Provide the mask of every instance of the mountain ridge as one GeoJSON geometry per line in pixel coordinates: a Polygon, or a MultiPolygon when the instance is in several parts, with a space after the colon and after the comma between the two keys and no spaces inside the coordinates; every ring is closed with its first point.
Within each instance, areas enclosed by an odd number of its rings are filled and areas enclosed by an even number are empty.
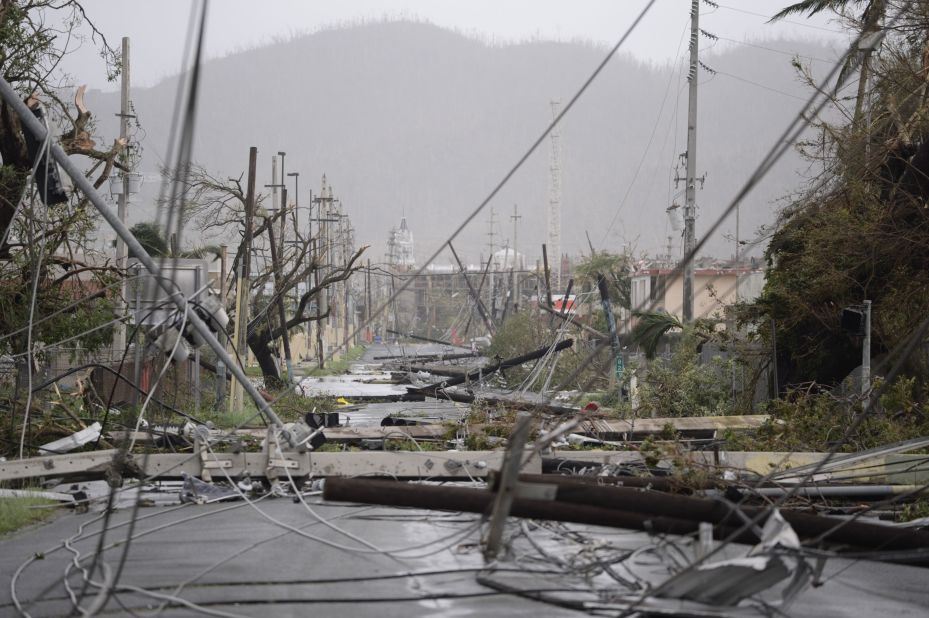
{"type": "MultiPolygon", "coordinates": [[[[259,146],[259,186],[270,183],[270,155],[286,150],[286,171],[300,171],[302,202],[325,172],[355,225],[358,244],[373,244],[372,261],[382,258],[388,231],[405,214],[416,239],[418,258],[426,257],[477,206],[551,121],[550,100],[567,101],[602,59],[605,50],[593,44],[547,40],[494,46],[424,22],[372,22],[344,29],[330,29],[204,62],[193,159],[220,177],[238,176],[246,166],[249,145],[259,146]]],[[[618,54],[559,126],[564,153],[562,165],[562,249],[569,254],[587,250],[587,232],[598,249],[618,250],[627,245],[652,254],[662,251],[670,232],[664,211],[676,194],[670,181],[685,140],[687,91],[681,64],[658,66],[618,54]]],[[[701,73],[698,173],[707,172],[706,188],[698,194],[698,236],[725,204],[808,95],[786,56],[746,46],[701,57],[718,74],[701,73]]],[[[519,248],[533,258],[545,240],[545,208],[548,202],[549,142],[547,138],[491,204],[498,214],[497,239],[513,236],[509,218],[515,202],[520,208],[519,248]]],[[[132,92],[133,103],[146,134],[141,170],[151,176],[166,147],[178,76],[132,92]]],[[[744,206],[740,236],[746,239],[757,226],[773,221],[772,201],[799,187],[803,162],[792,152],[744,206]]],[[[456,244],[472,263],[487,252],[487,212],[483,212],[456,244]]],[[[87,98],[99,118],[118,108],[118,95],[94,91],[87,98]]],[[[772,48],[797,49],[812,56],[828,56],[829,48],[808,42],[765,41],[772,48]]],[[[723,257],[732,253],[732,242],[721,236],[710,240],[707,251],[723,257]]],[[[152,206],[134,207],[131,222],[155,217],[152,206]]],[[[152,182],[138,201],[151,200],[152,182]]]]}

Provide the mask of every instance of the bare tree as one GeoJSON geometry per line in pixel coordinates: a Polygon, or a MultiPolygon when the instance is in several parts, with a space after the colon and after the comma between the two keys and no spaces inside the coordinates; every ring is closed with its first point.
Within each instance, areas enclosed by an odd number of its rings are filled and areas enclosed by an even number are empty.
{"type": "MultiPolygon", "coordinates": [[[[280,224],[280,217],[292,217],[292,207],[268,212],[261,207],[265,196],[257,196],[252,248],[253,256],[249,287],[252,297],[251,319],[246,326],[246,341],[260,366],[267,387],[275,388],[283,385],[272,345],[304,324],[329,317],[328,310],[317,315],[313,303],[322,292],[336,283],[346,280],[361,267],[358,260],[368,247],[357,248],[342,263],[324,266],[318,258],[319,251],[314,251],[314,239],[299,229],[289,230],[287,243],[281,243],[278,272],[276,277],[270,256],[269,229],[280,224]],[[282,324],[273,308],[280,298],[295,300],[296,309],[282,324]],[[262,293],[267,284],[274,282],[274,292],[270,297],[262,293]]],[[[224,239],[238,247],[230,271],[228,289],[232,289],[241,265],[241,257],[245,254],[244,229],[246,198],[241,175],[237,178],[220,179],[200,166],[192,165],[187,175],[173,174],[173,179],[182,181],[185,207],[184,220],[202,232],[202,238],[224,239]]],[[[234,316],[234,308],[230,307],[230,314],[234,316]]]]}

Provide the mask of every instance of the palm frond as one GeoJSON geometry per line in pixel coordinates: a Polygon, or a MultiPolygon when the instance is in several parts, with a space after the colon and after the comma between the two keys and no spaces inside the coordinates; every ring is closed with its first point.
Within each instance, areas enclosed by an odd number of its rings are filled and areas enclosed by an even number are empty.
{"type": "Polygon", "coordinates": [[[639,320],[632,332],[632,342],[642,347],[648,359],[653,359],[662,338],[667,332],[673,329],[683,329],[683,325],[677,317],[663,312],[634,312],[633,315],[639,320]]]}
{"type": "Polygon", "coordinates": [[[786,7],[774,15],[769,21],[775,21],[793,15],[805,14],[811,16],[826,10],[833,10],[837,11],[852,3],[856,3],[861,0],[802,0],[786,7]]]}

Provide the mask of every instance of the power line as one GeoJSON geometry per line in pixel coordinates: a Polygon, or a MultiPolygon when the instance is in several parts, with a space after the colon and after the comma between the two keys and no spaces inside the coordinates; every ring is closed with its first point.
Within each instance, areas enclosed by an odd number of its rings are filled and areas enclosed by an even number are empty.
{"type": "MultiPolygon", "coordinates": [[[[845,32],[811,24],[785,19],[780,19],[775,23],[784,23],[818,30],[835,34],[846,34],[845,32]]],[[[718,3],[717,4],[718,7],[732,11],[749,15],[766,18],[766,23],[770,23],[774,17],[767,15],[718,3]]]]}
{"type": "Polygon", "coordinates": [[[720,70],[714,70],[714,74],[722,75],[750,85],[794,99],[799,100],[806,101],[806,98],[783,91],[745,78],[743,78],[728,72],[720,70]]]}
{"type": "MultiPolygon", "coordinates": [[[[734,39],[722,36],[713,35],[713,38],[742,46],[744,46],[766,51],[790,57],[798,57],[831,64],[833,60],[824,59],[804,53],[786,51],[734,39]]],[[[705,36],[710,33],[704,32],[705,36]]]]}
{"type": "MultiPolygon", "coordinates": [[[[537,138],[485,198],[433,253],[414,274],[419,275],[438,257],[448,244],[454,241],[458,236],[483,210],[503,188],[556,127],[595,80],[638,26],[654,4],[655,0],[649,1],[625,32],[572,97],[537,138]]],[[[410,286],[412,279],[408,279],[394,291],[390,298],[379,306],[364,323],[355,329],[349,339],[365,328],[388,307],[393,300],[410,286]]],[[[346,345],[344,342],[333,350],[330,356],[346,345]]]]}

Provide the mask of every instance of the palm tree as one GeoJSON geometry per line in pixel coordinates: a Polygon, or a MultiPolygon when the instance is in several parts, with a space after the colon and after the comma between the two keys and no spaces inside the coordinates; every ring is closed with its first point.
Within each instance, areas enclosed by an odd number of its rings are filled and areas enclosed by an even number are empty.
{"type": "Polygon", "coordinates": [[[637,318],[637,322],[632,332],[632,339],[633,343],[641,346],[648,360],[654,358],[661,339],[672,329],[684,329],[684,324],[674,315],[664,312],[642,312],[636,311],[633,315],[637,318]]]}
{"type": "Polygon", "coordinates": [[[717,320],[703,318],[699,318],[686,325],[675,316],[663,311],[637,311],[632,313],[637,319],[637,323],[632,332],[632,342],[640,346],[648,359],[653,359],[662,338],[672,330],[680,330],[686,337],[690,339],[698,353],[704,344],[712,340],[717,340],[719,336],[716,332],[717,320]]]}
{"type": "MultiPolygon", "coordinates": [[[[786,7],[772,17],[772,21],[798,14],[804,14],[811,16],[826,10],[841,13],[852,5],[863,4],[862,0],[802,0],[786,7]]],[[[852,125],[854,128],[859,126],[868,78],[872,48],[863,48],[860,56],[855,55],[849,57],[839,76],[840,81],[860,64],[860,70],[858,91],[852,125]]],[[[879,24],[886,10],[886,0],[868,0],[859,20],[861,24],[861,32],[859,40],[863,40],[867,36],[880,30],[879,24]]]]}

